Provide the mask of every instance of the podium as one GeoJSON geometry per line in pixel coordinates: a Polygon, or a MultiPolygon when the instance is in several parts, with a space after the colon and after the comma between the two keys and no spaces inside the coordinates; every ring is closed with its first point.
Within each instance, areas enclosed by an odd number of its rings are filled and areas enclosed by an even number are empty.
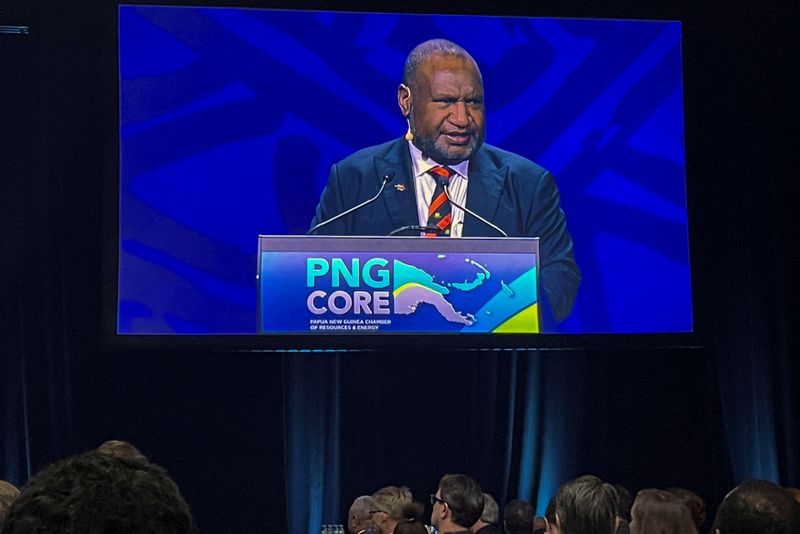
{"type": "Polygon", "coordinates": [[[368,334],[539,333],[539,238],[425,238],[417,237],[291,236],[261,235],[259,239],[258,262],[258,331],[263,334],[354,335],[368,334]]]}

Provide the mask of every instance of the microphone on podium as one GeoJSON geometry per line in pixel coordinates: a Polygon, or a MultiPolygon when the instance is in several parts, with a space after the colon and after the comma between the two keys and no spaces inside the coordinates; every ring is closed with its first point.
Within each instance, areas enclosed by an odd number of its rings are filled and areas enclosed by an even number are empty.
{"type": "Polygon", "coordinates": [[[382,183],[377,193],[369,199],[333,217],[321,222],[310,229],[305,235],[311,235],[321,228],[362,208],[370,204],[379,198],[385,189],[388,183],[394,179],[396,172],[392,169],[387,169],[382,176],[382,183]]]}
{"type": "Polygon", "coordinates": [[[452,198],[449,192],[449,179],[443,176],[438,178],[439,184],[443,187],[446,197],[451,204],[477,219],[490,227],[504,237],[509,237],[507,233],[497,226],[471,210],[467,209],[467,208],[456,203],[452,198]]]}

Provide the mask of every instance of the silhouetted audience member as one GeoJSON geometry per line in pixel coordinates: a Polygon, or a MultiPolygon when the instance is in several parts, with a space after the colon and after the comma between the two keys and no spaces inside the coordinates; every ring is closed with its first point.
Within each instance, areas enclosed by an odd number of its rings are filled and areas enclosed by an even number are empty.
{"type": "Polygon", "coordinates": [[[555,510],[555,495],[549,501],[545,511],[545,519],[546,527],[545,531],[549,534],[560,534],[560,531],[557,525],[557,522],[555,510]]]}
{"type": "Polygon", "coordinates": [[[713,527],[713,534],[800,534],[800,505],[781,487],[768,481],[756,480],[749,480],[731,491],[724,499],[717,511],[713,527]]]}
{"type": "Polygon", "coordinates": [[[676,488],[668,488],[666,491],[680,498],[689,509],[691,514],[692,519],[698,531],[703,533],[703,528],[706,521],[706,502],[696,493],[684,488],[674,487],[676,488]]]}
{"type": "Polygon", "coordinates": [[[630,534],[629,525],[631,517],[630,515],[632,503],[631,495],[627,488],[619,484],[615,484],[614,487],[617,492],[616,510],[617,516],[617,523],[616,534],[630,534]]]}
{"type": "Polygon", "coordinates": [[[356,498],[349,509],[348,516],[348,530],[350,534],[373,534],[378,532],[374,525],[373,515],[378,512],[377,504],[371,496],[364,495],[356,498]]]}
{"type": "Polygon", "coordinates": [[[535,516],[533,520],[533,534],[544,534],[547,529],[547,524],[545,518],[541,516],[535,516]]]}
{"type": "Polygon", "coordinates": [[[376,503],[378,512],[373,514],[373,519],[375,526],[381,534],[392,534],[398,522],[404,519],[403,512],[404,508],[413,502],[413,495],[408,487],[388,486],[376,491],[372,496],[376,503]]]}
{"type": "Polygon", "coordinates": [[[54,463],[35,475],[24,487],[20,495],[12,505],[0,530],[1,534],[33,534],[38,533],[69,534],[193,534],[197,532],[189,507],[181,496],[176,484],[161,467],[93,451],[54,463]]]}
{"type": "Polygon", "coordinates": [[[446,474],[440,481],[436,493],[430,496],[432,505],[431,524],[440,533],[469,532],[469,528],[480,518],[483,510],[483,492],[477,482],[467,475],[459,474],[446,474]]]}
{"type": "Polygon", "coordinates": [[[141,451],[129,442],[118,440],[109,440],[100,445],[97,450],[98,452],[132,460],[148,463],[149,462],[145,455],[141,453],[141,451]]]}
{"type": "Polygon", "coordinates": [[[394,534],[428,534],[428,531],[423,522],[424,507],[421,503],[413,502],[403,508],[402,513],[404,517],[395,527],[394,534]]]}
{"type": "Polygon", "coordinates": [[[568,482],[561,486],[554,497],[554,508],[553,512],[556,529],[551,531],[563,534],[613,534],[616,527],[616,507],[617,493],[613,486],[604,482],[595,476],[587,475],[568,482]]]}
{"type": "Polygon", "coordinates": [[[484,493],[483,510],[481,516],[475,524],[471,527],[471,532],[483,534],[502,534],[502,531],[498,525],[499,519],[499,507],[495,499],[489,493],[484,493]]]}
{"type": "Polygon", "coordinates": [[[630,491],[625,487],[615,483],[614,488],[617,493],[617,515],[629,523],[631,519],[631,509],[633,500],[630,491]]]}
{"type": "Polygon", "coordinates": [[[534,510],[530,503],[524,500],[515,499],[509,502],[504,509],[504,527],[506,534],[531,534],[534,527],[534,510]]]}
{"type": "Polygon", "coordinates": [[[665,491],[654,489],[646,489],[639,492],[633,504],[631,512],[630,534],[698,534],[689,509],[681,498],[665,491]]]}
{"type": "Polygon", "coordinates": [[[0,525],[2,525],[8,510],[13,502],[14,502],[21,492],[12,484],[4,480],[0,480],[0,525]]]}

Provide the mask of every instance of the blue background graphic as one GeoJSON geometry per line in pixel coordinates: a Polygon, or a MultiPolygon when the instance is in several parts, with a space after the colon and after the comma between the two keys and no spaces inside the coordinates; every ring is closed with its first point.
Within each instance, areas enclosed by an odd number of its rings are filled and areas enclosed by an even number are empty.
{"type": "Polygon", "coordinates": [[[554,172],[584,278],[573,314],[557,326],[560,332],[680,332],[692,330],[692,317],[684,163],[680,23],[671,22],[336,13],[219,8],[120,6],[120,222],[119,333],[253,333],[257,332],[256,239],[259,234],[302,234],[307,230],[331,164],[357,150],[401,136],[406,128],[395,99],[405,57],[418,42],[435,37],[449,38],[468,49],[481,67],[486,91],[487,142],[526,156],[554,172]]]}

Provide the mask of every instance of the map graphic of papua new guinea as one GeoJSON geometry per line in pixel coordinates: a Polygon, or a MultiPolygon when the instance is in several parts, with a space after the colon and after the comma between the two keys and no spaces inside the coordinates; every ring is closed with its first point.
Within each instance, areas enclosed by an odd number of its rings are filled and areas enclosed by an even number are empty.
{"type": "MultiPolygon", "coordinates": [[[[432,305],[444,319],[450,322],[471,326],[475,321],[475,317],[469,313],[465,314],[457,310],[445,297],[450,292],[449,288],[433,282],[433,276],[421,269],[394,259],[394,292],[394,313],[408,315],[416,312],[420,304],[426,303],[432,305]]],[[[452,287],[463,290],[470,290],[482,284],[490,275],[484,267],[478,266],[484,271],[478,273],[476,278],[473,282],[461,284],[451,284],[452,287]]]]}

